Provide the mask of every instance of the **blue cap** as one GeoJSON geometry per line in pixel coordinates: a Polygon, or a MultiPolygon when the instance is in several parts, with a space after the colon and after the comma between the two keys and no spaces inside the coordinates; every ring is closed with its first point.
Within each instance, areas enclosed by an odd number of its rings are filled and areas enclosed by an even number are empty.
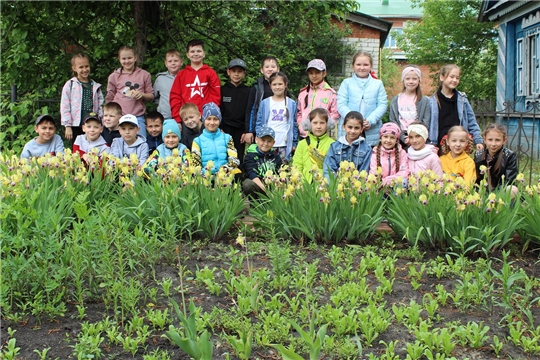
{"type": "Polygon", "coordinates": [[[265,136],[269,136],[273,138],[275,141],[275,131],[271,128],[267,126],[263,126],[257,134],[257,137],[262,138],[265,136]]]}

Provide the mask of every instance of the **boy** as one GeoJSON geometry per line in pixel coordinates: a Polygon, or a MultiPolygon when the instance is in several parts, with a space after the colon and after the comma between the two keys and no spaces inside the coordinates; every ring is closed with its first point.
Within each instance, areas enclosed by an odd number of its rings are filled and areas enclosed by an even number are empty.
{"type": "Polygon", "coordinates": [[[159,162],[159,159],[165,159],[169,156],[172,156],[175,149],[178,149],[178,154],[181,158],[183,163],[188,164],[190,153],[186,146],[184,144],[180,143],[181,135],[178,125],[174,119],[166,119],[163,125],[162,135],[164,142],[160,145],[157,148],[150,156],[144,168],[144,171],[147,176],[154,174],[159,162]]]}
{"type": "MultiPolygon", "coordinates": [[[[251,133],[253,138],[255,131],[257,115],[260,104],[263,100],[273,95],[273,92],[270,87],[268,80],[271,75],[276,72],[279,72],[280,70],[277,58],[271,56],[267,56],[262,63],[260,71],[264,76],[257,78],[257,83],[251,88],[245,116],[246,129],[247,133],[251,133]]],[[[287,89],[286,96],[292,97],[287,89]]]]}
{"type": "Polygon", "coordinates": [[[222,132],[219,128],[220,123],[222,119],[218,105],[214,103],[206,103],[203,108],[203,123],[204,129],[202,134],[193,140],[192,149],[192,161],[195,166],[201,166],[203,174],[209,170],[211,174],[215,174],[221,167],[226,167],[236,173],[234,169],[238,170],[239,162],[237,156],[237,152],[234,147],[234,143],[230,135],[222,132]],[[213,167],[210,169],[205,169],[209,161],[213,161],[213,167]]]}
{"type": "Polygon", "coordinates": [[[186,56],[190,61],[190,65],[187,65],[176,77],[171,88],[170,95],[170,106],[173,118],[179,123],[182,121],[179,112],[181,107],[187,102],[191,102],[198,106],[200,112],[202,112],[202,108],[204,104],[211,102],[215,103],[219,106],[221,98],[220,93],[220,81],[215,71],[202,62],[205,56],[204,43],[200,40],[192,40],[188,43],[186,56]]]}
{"type": "Polygon", "coordinates": [[[169,100],[170,91],[173,83],[182,65],[183,61],[179,51],[174,49],[172,49],[167,51],[164,62],[167,69],[167,71],[158,73],[153,87],[154,89],[154,100],[157,105],[158,103],[157,111],[162,114],[165,119],[172,118],[169,100]]]}
{"type": "Polygon", "coordinates": [[[181,142],[190,150],[194,139],[199,136],[202,132],[202,127],[201,114],[198,108],[195,104],[191,103],[185,103],[180,110],[180,114],[182,121],[181,125],[182,129],[182,135],[181,142]]]}
{"type": "Polygon", "coordinates": [[[103,108],[104,115],[103,116],[103,126],[102,136],[105,140],[108,146],[111,146],[113,139],[121,137],[119,130],[119,121],[122,115],[122,108],[117,102],[111,102],[104,105],[103,108]]]}
{"type": "Polygon", "coordinates": [[[262,180],[265,176],[267,171],[270,170],[274,173],[277,173],[282,165],[282,158],[272,150],[275,140],[275,134],[274,130],[266,126],[261,128],[255,139],[256,144],[251,145],[248,149],[244,161],[243,168],[246,178],[242,184],[242,190],[246,196],[257,198],[259,193],[265,193],[266,188],[262,180]]]}
{"type": "Polygon", "coordinates": [[[164,116],[160,112],[156,111],[152,111],[145,116],[147,136],[146,140],[148,145],[150,155],[157,147],[163,143],[162,134],[164,120],[164,116]]]}
{"type": "Polygon", "coordinates": [[[139,165],[143,165],[148,157],[148,146],[144,137],[138,134],[139,130],[138,122],[136,116],[131,114],[126,114],[120,118],[119,125],[119,130],[122,138],[117,138],[113,140],[110,151],[110,154],[118,158],[128,157],[134,153],[138,156],[139,165]]]}
{"type": "Polygon", "coordinates": [[[102,124],[97,114],[92,112],[82,121],[82,129],[85,134],[77,136],[77,137],[73,145],[73,153],[79,153],[80,158],[86,163],[88,163],[88,154],[92,149],[97,148],[98,150],[98,156],[109,149],[109,147],[104,139],[101,135],[103,128],[102,124]]]}
{"type": "Polygon", "coordinates": [[[220,128],[226,133],[231,135],[234,141],[235,148],[238,150],[238,155],[240,163],[242,165],[245,151],[245,143],[251,144],[253,141],[253,134],[247,131],[248,124],[245,121],[245,115],[250,92],[251,88],[243,84],[243,80],[246,74],[246,65],[244,61],[240,59],[234,59],[229,62],[227,72],[230,80],[225,83],[221,88],[221,111],[223,118],[220,128]]]}
{"type": "Polygon", "coordinates": [[[53,117],[47,114],[45,114],[38,117],[35,122],[34,131],[39,135],[24,146],[24,147],[20,157],[23,158],[39,157],[49,153],[54,156],[56,154],[64,152],[64,144],[61,138],[58,134],[55,134],[56,129],[56,125],[53,117]]]}

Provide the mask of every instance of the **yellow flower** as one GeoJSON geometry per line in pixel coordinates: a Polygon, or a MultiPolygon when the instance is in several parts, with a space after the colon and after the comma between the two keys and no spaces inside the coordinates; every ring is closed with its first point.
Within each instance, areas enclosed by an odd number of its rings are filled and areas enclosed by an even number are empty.
{"type": "Polygon", "coordinates": [[[423,203],[425,205],[427,205],[427,196],[425,194],[421,194],[419,197],[419,201],[423,203]]]}
{"type": "Polygon", "coordinates": [[[352,196],[350,199],[351,205],[353,206],[357,203],[357,199],[356,196],[352,196]]]}
{"type": "Polygon", "coordinates": [[[519,173],[516,178],[516,180],[520,182],[524,182],[524,175],[523,173],[519,173]]]}
{"type": "Polygon", "coordinates": [[[245,242],[246,238],[244,237],[242,232],[239,232],[237,237],[236,240],[236,244],[243,246],[245,245],[245,242]]]}

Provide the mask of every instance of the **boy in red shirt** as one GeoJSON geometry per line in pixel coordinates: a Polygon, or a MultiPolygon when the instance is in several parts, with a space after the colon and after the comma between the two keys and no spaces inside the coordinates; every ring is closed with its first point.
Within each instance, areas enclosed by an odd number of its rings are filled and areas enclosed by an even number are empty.
{"type": "Polygon", "coordinates": [[[220,87],[221,86],[219,78],[215,71],[202,62],[205,56],[204,43],[200,40],[192,40],[188,43],[186,56],[190,61],[190,65],[187,65],[176,77],[171,88],[170,95],[170,105],[172,116],[179,124],[182,121],[180,117],[180,108],[186,103],[190,102],[196,104],[202,114],[202,108],[204,104],[212,102],[219,106],[221,98],[220,87]]]}

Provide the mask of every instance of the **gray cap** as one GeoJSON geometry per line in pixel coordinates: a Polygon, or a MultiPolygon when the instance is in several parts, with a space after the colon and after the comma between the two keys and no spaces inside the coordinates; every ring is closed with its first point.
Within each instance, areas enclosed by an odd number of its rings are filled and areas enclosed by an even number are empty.
{"type": "Polygon", "coordinates": [[[241,59],[237,58],[230,61],[228,65],[228,69],[230,69],[234,67],[240,67],[246,70],[246,62],[241,59]]]}
{"type": "Polygon", "coordinates": [[[265,136],[269,136],[275,139],[275,131],[271,128],[267,126],[263,126],[257,134],[257,137],[262,138],[265,136]]]}
{"type": "Polygon", "coordinates": [[[41,122],[45,120],[52,121],[53,123],[55,122],[53,117],[51,115],[45,114],[40,116],[36,119],[35,125],[37,125],[41,122]]]}

